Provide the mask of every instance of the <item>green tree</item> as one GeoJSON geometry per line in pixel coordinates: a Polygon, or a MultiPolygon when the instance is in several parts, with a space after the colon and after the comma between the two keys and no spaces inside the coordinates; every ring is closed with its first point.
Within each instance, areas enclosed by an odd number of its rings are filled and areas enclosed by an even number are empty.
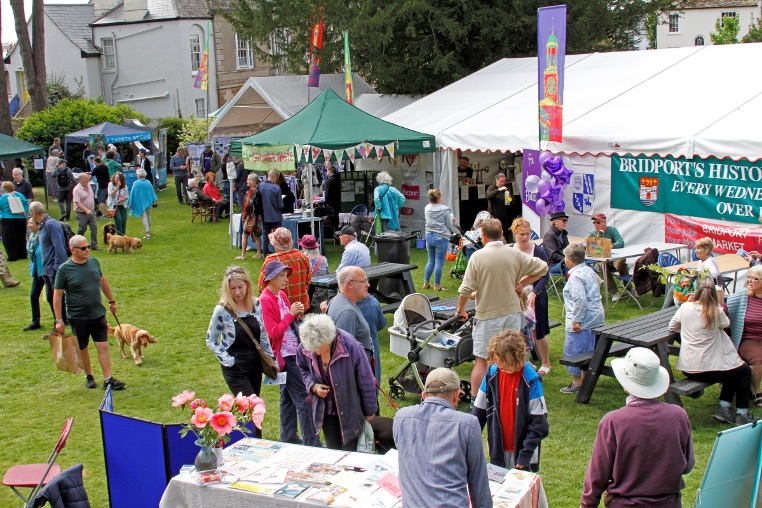
{"type": "Polygon", "coordinates": [[[738,44],[739,21],[738,17],[723,16],[722,18],[718,18],[715,23],[715,32],[710,33],[710,39],[713,44],[717,45],[732,44],[738,44]]]}
{"type": "Polygon", "coordinates": [[[208,136],[207,131],[207,123],[206,119],[197,118],[192,116],[186,120],[179,132],[178,139],[182,144],[205,142],[208,136]]]}
{"type": "Polygon", "coordinates": [[[756,22],[751,22],[748,33],[741,39],[742,44],[743,43],[762,42],[762,18],[758,18],[756,22]]]}
{"type": "MultiPolygon", "coordinates": [[[[22,127],[17,132],[17,138],[45,147],[49,146],[54,137],[63,138],[66,134],[105,122],[110,122],[122,125],[125,119],[138,119],[145,124],[151,120],[144,115],[125,105],[110,106],[99,100],[91,99],[63,99],[56,105],[36,113],[25,119],[22,127]]],[[[71,150],[69,154],[68,162],[71,167],[82,167],[81,150],[71,150]]]]}
{"type": "MultiPolygon", "coordinates": [[[[358,0],[351,2],[344,0],[232,0],[226,16],[238,34],[253,41],[258,59],[290,73],[303,74],[307,71],[307,52],[311,25],[323,14],[326,25],[324,46],[320,53],[322,73],[343,71],[342,33],[349,30],[353,67],[381,93],[429,93],[505,57],[522,57],[536,55],[536,7],[557,4],[557,0],[475,0],[469,3],[458,0],[358,0]],[[272,41],[277,41],[277,53],[271,51],[272,41]]],[[[633,49],[641,35],[647,15],[658,10],[679,10],[686,0],[568,0],[567,53],[576,53],[633,49]]]]}
{"type": "Polygon", "coordinates": [[[76,92],[72,92],[65,79],[65,75],[61,74],[61,75],[54,74],[49,76],[47,82],[47,88],[48,102],[49,106],[54,106],[64,99],[80,99],[84,97],[85,92],[81,80],[74,80],[78,83],[78,88],[76,92]]]}

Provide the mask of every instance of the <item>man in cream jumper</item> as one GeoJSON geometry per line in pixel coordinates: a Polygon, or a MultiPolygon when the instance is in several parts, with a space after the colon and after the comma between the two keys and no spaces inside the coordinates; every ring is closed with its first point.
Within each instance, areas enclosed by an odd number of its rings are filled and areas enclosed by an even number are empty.
{"type": "Polygon", "coordinates": [[[470,257],[459,291],[458,307],[456,313],[464,319],[468,318],[465,308],[468,299],[475,294],[476,304],[476,324],[473,330],[473,350],[475,361],[471,376],[472,399],[476,397],[480,384],[486,373],[487,363],[487,347],[492,336],[505,329],[520,330],[524,319],[519,296],[523,293],[524,287],[540,279],[548,271],[548,265],[540,259],[525,254],[503,243],[502,223],[496,219],[488,219],[482,223],[482,240],[485,246],[470,257]]]}

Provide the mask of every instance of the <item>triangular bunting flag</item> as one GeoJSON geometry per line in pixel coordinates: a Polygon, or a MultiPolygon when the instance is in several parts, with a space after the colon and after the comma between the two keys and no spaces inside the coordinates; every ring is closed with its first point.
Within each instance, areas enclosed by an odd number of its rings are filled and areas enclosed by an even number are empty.
{"type": "Polygon", "coordinates": [[[311,147],[312,162],[315,162],[319,156],[321,152],[321,149],[317,147],[311,147]]]}
{"type": "Polygon", "coordinates": [[[356,156],[355,149],[353,148],[351,148],[346,152],[351,162],[354,163],[355,161],[356,156]]]}
{"type": "Polygon", "coordinates": [[[340,163],[344,158],[345,151],[342,149],[340,150],[335,150],[334,153],[337,162],[340,163]]]}
{"type": "Polygon", "coordinates": [[[331,160],[331,155],[332,157],[333,151],[332,150],[324,149],[323,148],[324,164],[328,164],[331,160]]]}
{"type": "Polygon", "coordinates": [[[309,145],[305,145],[302,147],[302,151],[303,157],[304,162],[309,162],[309,157],[310,147],[309,145]]]}
{"type": "Polygon", "coordinates": [[[302,152],[302,145],[296,144],[294,148],[295,148],[296,157],[297,157],[297,162],[299,162],[299,160],[298,160],[301,156],[302,152]]]}
{"type": "Polygon", "coordinates": [[[393,143],[391,143],[385,146],[385,147],[388,152],[390,157],[394,159],[395,157],[395,144],[393,143]]]}
{"type": "Polygon", "coordinates": [[[383,158],[384,154],[384,147],[382,146],[374,146],[374,147],[376,151],[376,155],[379,162],[381,162],[383,158]]]}

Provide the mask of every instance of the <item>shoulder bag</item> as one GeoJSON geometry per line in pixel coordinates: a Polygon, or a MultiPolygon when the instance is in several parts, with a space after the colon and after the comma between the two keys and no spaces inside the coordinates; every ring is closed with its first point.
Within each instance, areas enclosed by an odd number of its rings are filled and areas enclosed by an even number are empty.
{"type": "Polygon", "coordinates": [[[279,372],[278,366],[276,360],[264,351],[246,323],[242,320],[238,319],[237,313],[229,307],[225,306],[225,310],[229,313],[233,320],[241,326],[247,334],[255,347],[261,359],[262,367],[264,375],[272,379],[276,379],[279,372]]]}

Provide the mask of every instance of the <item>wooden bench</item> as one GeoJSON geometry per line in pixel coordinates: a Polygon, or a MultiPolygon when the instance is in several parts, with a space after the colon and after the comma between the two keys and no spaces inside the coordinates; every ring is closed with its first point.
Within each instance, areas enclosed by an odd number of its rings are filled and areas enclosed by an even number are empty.
{"type": "MultiPolygon", "coordinates": [[[[594,351],[590,351],[585,353],[564,357],[559,360],[560,364],[579,368],[585,371],[591,362],[594,351]]],[[[612,345],[609,353],[609,357],[622,357],[634,346],[630,344],[617,342],[612,345]]],[[[613,377],[613,372],[610,367],[604,366],[603,374],[609,376],[613,377]]]]}
{"type": "Polygon", "coordinates": [[[677,395],[686,396],[693,398],[700,398],[704,393],[704,389],[712,385],[711,384],[685,378],[674,382],[670,384],[668,391],[677,395]]]}

